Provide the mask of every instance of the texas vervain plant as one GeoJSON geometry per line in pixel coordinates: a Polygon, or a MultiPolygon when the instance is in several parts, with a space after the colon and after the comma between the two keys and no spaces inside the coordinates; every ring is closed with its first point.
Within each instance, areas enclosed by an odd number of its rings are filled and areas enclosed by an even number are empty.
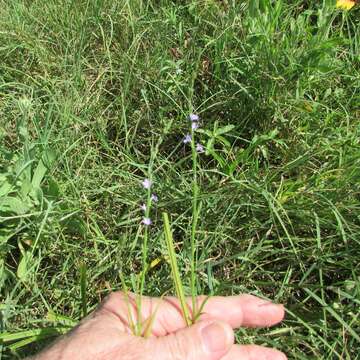
{"type": "MultiPolygon", "coordinates": [[[[172,236],[169,220],[167,213],[163,213],[164,229],[164,233],[166,241],[167,256],[170,263],[172,278],[176,293],[180,301],[185,322],[188,326],[195,322],[199,315],[199,310],[202,311],[203,303],[198,310],[196,299],[197,294],[196,285],[196,263],[197,265],[196,252],[197,247],[196,240],[196,231],[201,209],[201,204],[198,199],[199,195],[198,172],[198,165],[197,158],[198,154],[204,152],[203,146],[199,143],[195,143],[195,132],[200,126],[198,114],[189,114],[191,134],[187,134],[183,141],[184,144],[191,143],[191,153],[193,177],[192,188],[192,210],[190,242],[190,272],[189,281],[191,297],[192,301],[191,316],[186,301],[184,289],[176,258],[175,247],[172,236]]],[[[150,176],[142,181],[142,186],[146,191],[146,201],[140,205],[140,209],[144,212],[144,216],[142,220],[144,227],[144,232],[142,246],[142,270],[140,274],[138,290],[137,303],[138,315],[134,333],[139,336],[144,334],[142,320],[142,299],[146,276],[148,269],[148,245],[149,227],[153,224],[150,216],[152,204],[158,201],[158,196],[152,192],[154,183],[152,178],[153,164],[162,140],[159,140],[155,148],[152,147],[151,158],[147,172],[150,176]]],[[[149,323],[147,327],[149,330],[149,323]]]]}
{"type": "Polygon", "coordinates": [[[193,176],[192,193],[192,216],[191,237],[190,241],[191,247],[191,253],[190,262],[191,266],[190,283],[190,288],[192,299],[192,308],[193,314],[197,314],[197,310],[196,297],[197,293],[196,284],[196,266],[197,262],[196,253],[197,246],[196,239],[197,233],[196,235],[197,226],[200,214],[201,207],[201,203],[199,203],[199,195],[198,172],[198,153],[204,152],[203,147],[200,143],[196,143],[195,134],[196,131],[199,127],[199,116],[196,114],[190,114],[189,118],[191,122],[191,139],[192,165],[193,176]]]}

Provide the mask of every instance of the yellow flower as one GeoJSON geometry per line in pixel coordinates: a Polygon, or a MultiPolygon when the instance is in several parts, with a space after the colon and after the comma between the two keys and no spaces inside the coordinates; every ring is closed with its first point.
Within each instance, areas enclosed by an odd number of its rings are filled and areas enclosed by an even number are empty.
{"type": "Polygon", "coordinates": [[[151,269],[155,267],[162,262],[162,258],[157,258],[152,261],[151,262],[149,268],[150,266],[150,270],[151,269]]]}
{"type": "Polygon", "coordinates": [[[342,9],[349,10],[354,6],[355,6],[357,1],[355,0],[337,0],[336,5],[336,7],[342,9]]]}

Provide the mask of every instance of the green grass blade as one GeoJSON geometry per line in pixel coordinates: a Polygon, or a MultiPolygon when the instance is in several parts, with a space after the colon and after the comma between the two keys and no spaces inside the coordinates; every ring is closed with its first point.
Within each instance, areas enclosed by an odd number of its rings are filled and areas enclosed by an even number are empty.
{"type": "Polygon", "coordinates": [[[82,309],[82,315],[83,317],[87,316],[87,298],[86,294],[87,280],[87,272],[86,265],[83,263],[81,263],[80,266],[80,290],[82,309]]]}
{"type": "Polygon", "coordinates": [[[327,310],[343,327],[347,330],[350,335],[360,343],[360,337],[354,329],[336,312],[332,307],[325,303],[324,303],[322,299],[309,289],[305,288],[305,292],[311,296],[313,298],[327,310]]]}
{"type": "Polygon", "coordinates": [[[176,258],[175,248],[168,216],[168,214],[164,212],[163,214],[164,226],[165,239],[169,258],[170,262],[172,276],[175,287],[176,293],[179,299],[184,319],[188,327],[191,325],[191,320],[188,307],[186,300],[182,283],[180,275],[176,258]]]}
{"type": "Polygon", "coordinates": [[[120,272],[119,274],[123,289],[123,291],[126,297],[126,302],[128,314],[128,324],[132,333],[135,335],[137,335],[137,330],[138,326],[136,325],[132,315],[130,302],[128,292],[129,294],[128,288],[126,284],[125,279],[121,271],[120,272]]]}

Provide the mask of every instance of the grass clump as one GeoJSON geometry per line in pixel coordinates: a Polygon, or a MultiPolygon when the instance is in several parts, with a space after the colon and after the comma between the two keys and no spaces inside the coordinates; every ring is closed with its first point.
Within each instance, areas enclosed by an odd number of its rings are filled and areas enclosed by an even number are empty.
{"type": "Polygon", "coordinates": [[[178,270],[185,294],[229,294],[248,292],[287,304],[287,321],[276,330],[239,330],[240,341],[279,346],[291,358],[355,359],[359,350],[359,278],[359,108],[359,7],[346,11],[335,8],[335,1],[191,1],[183,5],[170,1],[104,1],[82,2],[36,1],[28,3],[16,0],[2,3],[0,14],[0,167],[0,215],[1,357],[8,360],[38,351],[53,335],[65,332],[110,291],[121,287],[121,277],[128,288],[139,289],[139,278],[142,293],[160,296],[174,288],[163,241],[164,232],[161,213],[169,213],[178,270]],[[200,114],[201,125],[191,146],[182,142],[189,129],[189,113],[200,114]],[[140,183],[148,177],[160,201],[152,209],[140,183]],[[149,227],[139,225],[145,215],[139,206],[144,202],[153,224],[149,227]],[[196,153],[197,142],[204,147],[204,153],[196,153]]]}

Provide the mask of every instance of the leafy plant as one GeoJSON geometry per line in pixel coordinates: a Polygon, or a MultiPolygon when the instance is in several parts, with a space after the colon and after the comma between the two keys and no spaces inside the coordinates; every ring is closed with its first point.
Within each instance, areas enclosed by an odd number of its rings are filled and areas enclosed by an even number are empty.
{"type": "Polygon", "coordinates": [[[223,136],[229,133],[236,127],[233,125],[228,125],[219,127],[218,121],[215,121],[212,130],[206,129],[198,129],[198,133],[204,134],[207,139],[205,148],[206,150],[205,154],[210,155],[215,159],[222,168],[227,164],[226,158],[224,158],[222,154],[228,153],[231,149],[231,143],[223,136]],[[217,148],[216,150],[216,144],[222,147],[220,152],[217,148]]]}
{"type": "MultiPolygon", "coordinates": [[[[25,280],[31,263],[31,258],[34,253],[40,237],[42,228],[52,208],[52,199],[48,200],[43,189],[42,183],[53,164],[55,159],[55,153],[49,148],[39,148],[36,142],[31,142],[28,130],[24,121],[19,121],[17,128],[18,137],[23,145],[22,151],[17,154],[11,154],[5,149],[1,147],[1,155],[5,161],[2,172],[0,176],[0,218],[2,225],[0,232],[0,250],[4,255],[11,246],[9,243],[10,239],[17,237],[18,247],[22,256],[17,268],[17,275],[21,280],[25,280]],[[42,225],[35,239],[22,239],[21,235],[31,224],[32,217],[42,217],[42,225]]],[[[56,192],[56,185],[53,180],[49,185],[48,191],[53,194],[56,192]]]]}

